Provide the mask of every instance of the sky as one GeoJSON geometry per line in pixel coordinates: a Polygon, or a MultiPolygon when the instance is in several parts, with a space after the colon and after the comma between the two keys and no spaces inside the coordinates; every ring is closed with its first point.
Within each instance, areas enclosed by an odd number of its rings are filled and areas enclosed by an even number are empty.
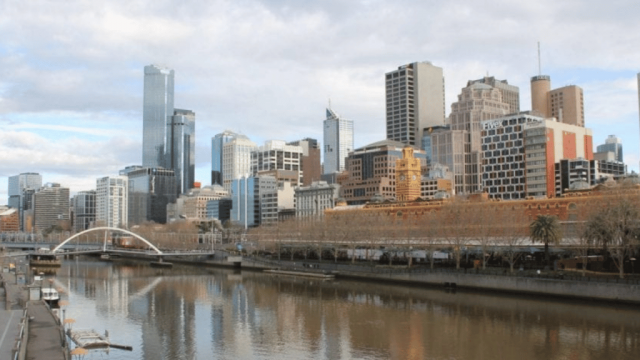
{"type": "Polygon", "coordinates": [[[210,185],[211,137],[226,129],[245,134],[259,145],[270,139],[292,141],[310,137],[323,141],[322,124],[329,101],[333,110],[354,123],[356,148],[385,138],[384,74],[410,62],[428,61],[444,69],[446,114],[468,80],[494,76],[520,88],[521,110],[530,110],[530,77],[538,74],[538,41],[542,74],[551,76],[552,88],[578,84],[584,91],[586,126],[593,130],[594,149],[613,133],[623,141],[625,163],[637,173],[640,159],[637,74],[640,70],[640,2],[633,0],[548,0],[526,1],[499,0],[419,1],[336,0],[314,1],[282,0],[113,0],[101,2],[90,0],[0,0],[0,205],[7,202],[7,177],[25,172],[40,172],[44,183],[57,182],[74,192],[95,189],[97,178],[117,174],[123,167],[142,163],[142,113],[143,67],[152,63],[175,69],[175,107],[196,112],[196,180],[210,185]]]}

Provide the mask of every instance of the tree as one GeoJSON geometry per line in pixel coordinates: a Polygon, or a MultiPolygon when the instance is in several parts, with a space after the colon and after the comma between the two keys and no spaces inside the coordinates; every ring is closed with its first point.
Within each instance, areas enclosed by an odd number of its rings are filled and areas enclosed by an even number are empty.
{"type": "Polygon", "coordinates": [[[555,244],[559,242],[562,237],[560,225],[557,217],[550,215],[538,215],[536,219],[530,224],[530,235],[532,242],[543,242],[545,249],[545,260],[547,267],[550,261],[549,252],[549,243],[551,242],[555,244]]]}

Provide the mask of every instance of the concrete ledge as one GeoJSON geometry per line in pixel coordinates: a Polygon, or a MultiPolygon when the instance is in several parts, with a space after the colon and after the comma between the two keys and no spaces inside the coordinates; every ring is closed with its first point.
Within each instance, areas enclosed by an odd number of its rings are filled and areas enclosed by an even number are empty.
{"type": "Polygon", "coordinates": [[[340,272],[337,277],[347,277],[353,279],[370,280],[421,285],[442,286],[446,283],[453,284],[458,288],[463,288],[516,293],[588,299],[635,304],[640,306],[640,286],[623,284],[595,282],[545,279],[474,274],[450,273],[394,274],[366,274],[351,272],[340,272]]]}

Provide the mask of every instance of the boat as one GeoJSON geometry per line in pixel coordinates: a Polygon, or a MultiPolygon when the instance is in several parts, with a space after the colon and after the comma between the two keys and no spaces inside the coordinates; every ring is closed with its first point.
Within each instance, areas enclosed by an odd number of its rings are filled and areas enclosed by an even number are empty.
{"type": "Polygon", "coordinates": [[[29,261],[30,259],[30,266],[34,267],[61,267],[61,261],[56,254],[52,253],[48,249],[44,248],[40,248],[34,253],[30,254],[29,261]]]}
{"type": "Polygon", "coordinates": [[[57,305],[59,300],[59,294],[57,290],[52,288],[41,288],[41,299],[43,300],[50,305],[57,305]]]}

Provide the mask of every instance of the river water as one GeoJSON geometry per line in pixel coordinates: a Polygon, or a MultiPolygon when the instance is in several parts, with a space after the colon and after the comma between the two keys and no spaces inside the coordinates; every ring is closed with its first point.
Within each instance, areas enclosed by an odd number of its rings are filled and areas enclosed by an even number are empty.
{"type": "Polygon", "coordinates": [[[73,329],[94,329],[101,333],[108,330],[112,343],[133,346],[133,351],[117,350],[92,350],[84,359],[395,359],[638,359],[640,355],[640,308],[601,305],[573,301],[463,292],[452,293],[439,290],[349,281],[323,281],[267,275],[257,272],[183,266],[166,269],[150,268],[146,263],[121,261],[107,262],[95,260],[66,260],[56,274],[55,284],[65,292],[62,296],[70,304],[63,306],[65,319],[74,319],[73,329]]]}

